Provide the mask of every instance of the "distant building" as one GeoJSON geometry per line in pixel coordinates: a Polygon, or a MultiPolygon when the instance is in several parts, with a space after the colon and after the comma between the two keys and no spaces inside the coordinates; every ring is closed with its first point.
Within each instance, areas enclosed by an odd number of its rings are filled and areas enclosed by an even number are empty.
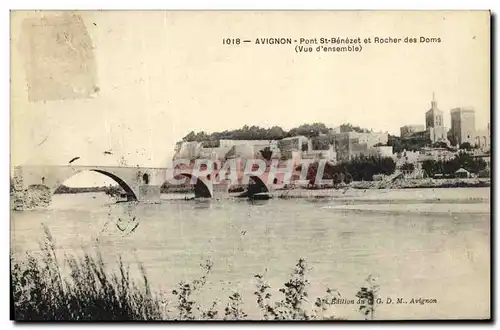
{"type": "Polygon", "coordinates": [[[489,122],[486,129],[478,130],[476,132],[474,140],[474,145],[481,149],[490,149],[491,145],[490,136],[490,125],[489,122]]]}
{"type": "Polygon", "coordinates": [[[368,151],[367,155],[372,156],[388,157],[392,157],[393,155],[393,147],[391,146],[375,146],[377,147],[372,147],[367,150],[368,151]]]}
{"type": "Polygon", "coordinates": [[[309,139],[304,136],[295,136],[293,137],[285,138],[279,141],[278,142],[278,146],[281,156],[281,158],[286,159],[292,159],[292,153],[302,151],[304,147],[304,149],[309,150],[309,139]]]}
{"type": "Polygon", "coordinates": [[[447,161],[452,159],[456,157],[457,153],[456,151],[451,151],[446,148],[421,148],[420,153],[418,161],[422,162],[426,160],[443,161],[447,161]]]}
{"type": "Polygon", "coordinates": [[[388,139],[389,135],[388,132],[344,132],[342,133],[334,134],[333,137],[335,141],[339,141],[352,140],[357,139],[358,143],[367,145],[367,147],[372,147],[378,144],[382,145],[386,145],[388,143],[388,139]]]}
{"type": "Polygon", "coordinates": [[[463,168],[459,168],[455,173],[455,177],[460,178],[469,178],[471,176],[469,171],[468,171],[463,168]]]}
{"type": "MultiPolygon", "coordinates": [[[[359,139],[349,132],[345,132],[343,133],[338,133],[333,136],[335,143],[335,149],[338,161],[342,161],[349,160],[356,155],[357,147],[359,148],[359,139]]],[[[366,148],[366,145],[363,146],[366,148]]]]}
{"type": "Polygon", "coordinates": [[[251,159],[255,158],[255,151],[254,146],[247,144],[234,144],[230,149],[227,153],[226,152],[225,158],[230,159],[234,159],[238,158],[245,159],[251,159]]]}
{"type": "Polygon", "coordinates": [[[411,136],[416,133],[423,132],[425,131],[425,126],[423,125],[406,125],[401,127],[400,128],[400,136],[401,138],[405,138],[411,136]]]}
{"type": "Polygon", "coordinates": [[[259,152],[268,146],[275,156],[279,153],[278,141],[274,140],[238,140],[220,139],[220,147],[223,148],[231,147],[241,145],[252,146],[254,155],[257,156],[261,153],[259,152]]]}
{"type": "Polygon", "coordinates": [[[368,148],[370,148],[378,144],[381,145],[385,145],[388,143],[388,139],[389,135],[388,132],[365,132],[363,133],[356,133],[358,134],[359,142],[362,143],[366,143],[368,148]]]}
{"type": "Polygon", "coordinates": [[[475,112],[473,108],[455,108],[451,110],[451,123],[450,140],[453,145],[460,145],[463,143],[468,142],[472,145],[476,144],[475,143],[476,132],[475,129],[475,112]]]}
{"type": "Polygon", "coordinates": [[[428,110],[425,115],[426,125],[426,136],[432,143],[440,141],[445,141],[447,137],[446,136],[447,130],[444,126],[443,121],[443,112],[437,108],[437,101],[436,101],[433,92],[433,98],[431,102],[431,109],[428,110]]]}
{"type": "Polygon", "coordinates": [[[334,134],[333,137],[337,159],[339,161],[343,161],[350,160],[356,157],[362,156],[379,155],[387,155],[389,148],[392,157],[392,147],[387,148],[377,148],[380,146],[385,146],[388,142],[388,132],[367,132],[363,133],[355,132],[342,132],[344,133],[334,134]]]}
{"type": "Polygon", "coordinates": [[[200,154],[201,148],[201,144],[202,143],[193,141],[194,142],[178,142],[175,147],[174,153],[173,160],[182,159],[196,159],[200,154]]]}
{"type": "Polygon", "coordinates": [[[268,146],[272,152],[272,158],[280,158],[280,151],[278,147],[278,141],[274,140],[219,140],[219,147],[204,147],[204,142],[178,142],[176,145],[173,160],[187,159],[191,160],[198,159],[210,159],[214,161],[222,161],[231,158],[243,158],[245,159],[260,158],[262,157],[261,151],[268,146]]]}
{"type": "Polygon", "coordinates": [[[413,163],[413,164],[417,163],[420,155],[420,151],[416,151],[404,150],[404,151],[394,155],[396,160],[396,165],[401,165],[405,163],[413,163]]]}

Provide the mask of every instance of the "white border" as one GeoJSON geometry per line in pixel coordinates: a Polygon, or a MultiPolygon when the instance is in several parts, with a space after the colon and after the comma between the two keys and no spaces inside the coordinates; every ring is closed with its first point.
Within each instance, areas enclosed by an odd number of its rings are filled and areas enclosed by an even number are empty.
{"type": "MultiPolygon", "coordinates": [[[[0,302],[2,329],[13,327],[13,323],[9,321],[9,264],[7,260],[9,253],[9,223],[9,196],[7,192],[7,173],[10,169],[8,154],[10,147],[10,107],[9,100],[10,96],[8,76],[10,77],[9,13],[10,9],[136,9],[147,10],[161,9],[180,10],[200,10],[204,9],[217,10],[270,10],[274,9],[289,10],[307,9],[312,10],[394,10],[398,9],[411,10],[430,10],[434,9],[467,10],[491,9],[497,16],[500,12],[500,0],[452,1],[423,0],[415,1],[372,1],[368,0],[332,1],[309,0],[305,1],[287,1],[253,0],[230,1],[213,0],[209,2],[200,0],[170,1],[168,3],[150,0],[105,2],[93,0],[79,1],[47,0],[42,2],[31,0],[18,0],[16,1],[1,1],[0,6],[0,31],[3,47],[1,52],[2,84],[1,102],[3,111],[0,112],[0,122],[3,127],[0,131],[0,154],[5,155],[0,162],[1,166],[0,185],[5,196],[1,200],[1,210],[3,215],[1,223],[1,232],[4,236],[2,243],[2,259],[0,273],[0,282],[3,289],[0,302]]],[[[494,73],[497,83],[493,92],[499,96],[498,77],[498,69],[494,73]]],[[[419,324],[420,327],[433,328],[439,324],[419,324]]],[[[104,328],[105,324],[89,324],[95,328],[104,328]]],[[[386,325],[370,323],[369,327],[375,328],[386,325]]],[[[493,314],[498,316],[498,308],[499,302],[497,301],[493,314]]],[[[498,137],[495,133],[495,147],[500,146],[498,137]]],[[[498,298],[498,283],[493,294],[498,298]]],[[[495,236],[498,241],[499,236],[497,224],[495,236]]],[[[24,326],[25,329],[37,326],[33,324],[24,326]]],[[[134,328],[141,328],[147,325],[133,325],[134,328]]],[[[496,149],[493,162],[497,165],[496,149]]],[[[493,263],[498,265],[498,253],[493,263]]],[[[269,327],[260,323],[253,326],[269,327]]],[[[499,205],[498,198],[491,202],[499,205]]],[[[405,324],[393,325],[399,328],[405,324]]],[[[498,43],[498,34],[494,39],[498,43]]],[[[492,126],[496,128],[496,119],[492,126]]],[[[495,23],[498,27],[498,16],[495,23]]],[[[308,327],[315,326],[303,324],[308,327]]],[[[333,326],[344,326],[340,324],[333,326]]],[[[52,327],[57,325],[48,325],[52,327]]]]}
{"type": "MultiPolygon", "coordinates": [[[[130,9],[153,10],[163,9],[176,10],[203,10],[207,9],[212,10],[249,10],[253,9],[270,10],[297,10],[301,9],[316,10],[389,10],[403,9],[412,10],[452,9],[457,10],[474,9],[478,10],[490,9],[494,7],[496,2],[492,0],[458,1],[442,1],[434,0],[406,1],[402,2],[394,1],[376,1],[362,0],[340,1],[310,0],[306,1],[288,0],[290,1],[254,0],[227,1],[215,0],[211,1],[195,0],[186,0],[182,1],[178,0],[165,2],[151,0],[131,1],[110,1],[106,2],[93,0],[83,1],[67,1],[47,0],[43,2],[43,9],[130,9]]],[[[11,9],[33,9],[40,8],[40,2],[33,0],[23,0],[21,1],[11,1],[11,9]]]]}

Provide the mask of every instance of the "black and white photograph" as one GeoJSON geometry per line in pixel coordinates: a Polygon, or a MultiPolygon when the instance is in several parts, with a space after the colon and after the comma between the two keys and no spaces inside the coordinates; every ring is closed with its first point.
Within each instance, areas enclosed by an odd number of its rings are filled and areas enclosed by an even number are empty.
{"type": "Polygon", "coordinates": [[[10,15],[10,276],[11,318],[15,321],[326,321],[490,320],[491,316],[491,187],[492,181],[491,12],[486,10],[360,11],[74,10],[11,10],[10,15]]]}

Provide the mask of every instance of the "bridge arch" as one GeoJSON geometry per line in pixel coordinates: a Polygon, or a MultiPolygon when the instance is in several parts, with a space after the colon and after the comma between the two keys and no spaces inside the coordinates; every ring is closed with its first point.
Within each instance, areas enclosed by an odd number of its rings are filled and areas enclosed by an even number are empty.
{"type": "Polygon", "coordinates": [[[128,201],[138,201],[138,194],[133,190],[132,185],[126,182],[126,181],[110,171],[98,169],[86,169],[84,170],[76,171],[58,181],[55,186],[50,188],[53,195],[57,189],[67,180],[76,175],[87,171],[90,172],[95,172],[103,175],[110,178],[114,181],[125,191],[128,201]]]}
{"type": "MultiPolygon", "coordinates": [[[[135,201],[139,200],[137,195],[134,191],[129,184],[128,184],[122,179],[116,175],[110,172],[101,170],[93,169],[95,170],[90,170],[101,174],[102,174],[112,179],[119,184],[120,187],[125,191],[127,196],[127,200],[131,201],[135,201]]],[[[149,175],[147,179],[149,183],[149,175]]]]}
{"type": "MultiPolygon", "coordinates": [[[[213,197],[213,192],[212,187],[207,184],[202,178],[194,176],[190,173],[184,172],[180,173],[177,174],[187,178],[188,178],[193,181],[193,176],[196,180],[196,182],[194,187],[195,189],[195,197],[200,198],[209,198],[213,197]]],[[[210,181],[208,178],[206,180],[210,181]]]]}
{"type": "Polygon", "coordinates": [[[249,196],[253,196],[254,194],[261,193],[265,193],[270,192],[269,188],[260,177],[256,176],[249,176],[249,177],[253,182],[253,184],[249,183],[247,190],[248,197],[249,196]]]}

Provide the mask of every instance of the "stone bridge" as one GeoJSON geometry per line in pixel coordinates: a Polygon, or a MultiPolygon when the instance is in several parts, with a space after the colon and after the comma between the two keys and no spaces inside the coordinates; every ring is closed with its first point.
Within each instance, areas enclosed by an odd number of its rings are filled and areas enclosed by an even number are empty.
{"type": "MultiPolygon", "coordinates": [[[[15,167],[14,172],[14,203],[17,209],[23,209],[23,200],[27,199],[27,194],[32,188],[42,186],[48,188],[50,196],[67,180],[80,172],[89,171],[100,173],[112,179],[124,190],[129,201],[154,202],[160,202],[160,193],[161,187],[167,180],[172,179],[172,174],[168,177],[168,168],[136,167],[112,166],[44,165],[25,165],[15,167]]],[[[215,182],[216,173],[214,172],[206,176],[194,177],[192,169],[186,168],[187,169],[176,170],[174,175],[191,178],[191,183],[194,183],[195,196],[200,198],[223,197],[228,194],[229,183],[215,182]]],[[[255,183],[262,187],[258,191],[269,191],[269,189],[262,180],[256,177],[252,177],[255,183]]]]}

